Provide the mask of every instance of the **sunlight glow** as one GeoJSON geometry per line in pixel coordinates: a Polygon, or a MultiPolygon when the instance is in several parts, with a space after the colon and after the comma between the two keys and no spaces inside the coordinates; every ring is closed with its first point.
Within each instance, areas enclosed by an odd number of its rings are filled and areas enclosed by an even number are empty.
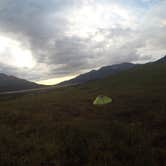
{"type": "Polygon", "coordinates": [[[0,63],[8,65],[19,68],[28,68],[30,69],[34,67],[35,63],[35,61],[30,50],[27,49],[22,47],[20,42],[17,41],[3,36],[0,36],[0,63]]]}
{"type": "Polygon", "coordinates": [[[57,78],[49,79],[47,80],[37,81],[37,83],[47,85],[55,85],[61,82],[72,79],[73,78],[77,76],[75,75],[73,76],[69,76],[57,78]]]}

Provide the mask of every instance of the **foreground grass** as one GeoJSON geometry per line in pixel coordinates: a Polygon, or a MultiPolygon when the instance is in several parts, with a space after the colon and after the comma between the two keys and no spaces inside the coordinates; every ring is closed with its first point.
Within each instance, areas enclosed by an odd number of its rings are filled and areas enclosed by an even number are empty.
{"type": "Polygon", "coordinates": [[[32,94],[1,97],[0,108],[0,165],[35,165],[78,166],[104,166],[122,166],[147,166],[166,165],[166,159],[166,101],[165,103],[166,96],[163,88],[149,88],[144,89],[136,88],[119,89],[109,88],[101,88],[89,86],[82,86],[57,89],[51,92],[39,94],[32,94]],[[93,107],[92,102],[99,93],[103,93],[113,98],[113,103],[103,107],[93,107]]]}

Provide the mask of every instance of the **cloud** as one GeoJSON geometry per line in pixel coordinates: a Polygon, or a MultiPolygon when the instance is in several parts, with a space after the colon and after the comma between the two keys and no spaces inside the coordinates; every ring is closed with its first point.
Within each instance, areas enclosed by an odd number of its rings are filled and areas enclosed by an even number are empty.
{"type": "MultiPolygon", "coordinates": [[[[20,50],[28,50],[33,57],[34,65],[30,68],[23,66],[11,65],[11,51],[15,47],[12,43],[6,52],[0,51],[0,72],[8,73],[28,79],[33,80],[45,80],[50,78],[63,77],[70,75],[75,75],[88,70],[106,65],[110,65],[115,63],[128,62],[141,62],[150,61],[160,57],[166,53],[166,38],[165,34],[166,28],[166,14],[165,10],[166,6],[166,2],[162,1],[145,1],[141,0],[136,2],[131,0],[124,4],[124,1],[120,0],[116,1],[100,0],[43,0],[14,0],[0,0],[0,36],[3,36],[19,43],[20,50]]],[[[20,53],[20,56],[25,56],[20,53]]],[[[24,61],[25,57],[21,59],[24,61]]]]}

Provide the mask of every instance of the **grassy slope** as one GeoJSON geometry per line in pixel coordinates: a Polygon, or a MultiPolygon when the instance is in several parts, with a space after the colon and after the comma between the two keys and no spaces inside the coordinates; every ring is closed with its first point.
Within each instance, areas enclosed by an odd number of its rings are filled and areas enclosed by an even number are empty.
{"type": "Polygon", "coordinates": [[[127,71],[117,75],[100,81],[96,81],[82,86],[58,89],[46,94],[33,94],[1,97],[0,108],[0,165],[12,165],[13,162],[16,165],[47,165],[51,164],[58,165],[70,165],[74,166],[83,165],[93,165],[134,166],[149,166],[164,165],[166,156],[166,133],[165,129],[166,125],[166,96],[165,91],[166,77],[164,77],[166,72],[166,64],[149,64],[142,67],[139,67],[131,71],[127,71]],[[100,93],[108,95],[113,98],[113,103],[103,107],[94,107],[92,104],[94,97],[100,93]]]}
{"type": "Polygon", "coordinates": [[[93,87],[95,86],[102,87],[102,89],[107,88],[109,88],[108,87],[112,89],[116,88],[116,91],[118,88],[123,89],[130,88],[128,89],[135,88],[160,88],[160,89],[165,87],[166,81],[166,63],[157,64],[155,63],[150,63],[148,64],[147,64],[136,67],[133,69],[126,72],[121,72],[121,73],[116,75],[100,81],[92,82],[93,87]]]}

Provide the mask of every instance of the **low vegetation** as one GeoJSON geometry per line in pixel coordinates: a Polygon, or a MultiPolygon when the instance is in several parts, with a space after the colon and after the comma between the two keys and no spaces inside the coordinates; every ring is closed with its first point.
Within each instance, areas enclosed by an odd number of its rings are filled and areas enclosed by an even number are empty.
{"type": "Polygon", "coordinates": [[[151,66],[138,68],[131,72],[127,71],[118,75],[109,77],[109,78],[84,85],[78,86],[55,89],[50,92],[38,94],[32,93],[24,95],[20,94],[0,97],[0,165],[16,165],[20,166],[25,165],[36,166],[40,165],[47,166],[51,165],[60,166],[139,166],[153,166],[166,165],[166,98],[165,77],[166,65],[151,66]],[[100,94],[104,94],[111,97],[114,101],[110,104],[105,106],[95,106],[92,104],[95,97],[100,94]]]}

